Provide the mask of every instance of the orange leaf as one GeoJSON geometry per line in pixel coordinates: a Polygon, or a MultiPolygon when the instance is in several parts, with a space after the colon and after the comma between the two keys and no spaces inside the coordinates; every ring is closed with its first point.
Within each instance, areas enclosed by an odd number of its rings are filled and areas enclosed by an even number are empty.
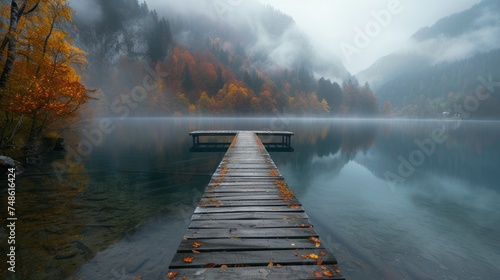
{"type": "Polygon", "coordinates": [[[316,260],[320,257],[318,255],[314,254],[313,255],[312,253],[307,256],[312,259],[316,259],[316,260]]]}
{"type": "Polygon", "coordinates": [[[320,271],[316,270],[314,273],[315,277],[318,278],[323,278],[323,276],[320,271]]]}
{"type": "Polygon", "coordinates": [[[275,169],[271,169],[273,170],[269,170],[269,174],[273,176],[279,176],[279,171],[275,169]]]}
{"type": "Polygon", "coordinates": [[[173,272],[169,272],[167,275],[167,278],[170,279],[171,279],[175,278],[178,274],[178,272],[176,271],[171,271],[173,272]]]}
{"type": "Polygon", "coordinates": [[[183,258],[183,261],[186,263],[191,263],[194,259],[194,257],[193,256],[190,256],[183,258]]]}
{"type": "Polygon", "coordinates": [[[182,280],[187,280],[189,278],[186,276],[182,276],[182,280]]]}
{"type": "Polygon", "coordinates": [[[320,258],[318,258],[317,263],[317,265],[321,265],[323,262],[324,261],[320,258]]]}
{"type": "Polygon", "coordinates": [[[328,271],[324,271],[324,275],[330,277],[334,276],[333,275],[333,273],[331,271],[327,270],[328,271]]]}
{"type": "Polygon", "coordinates": [[[198,248],[202,246],[202,243],[197,241],[193,243],[192,244],[193,249],[194,248],[198,248]]]}
{"type": "Polygon", "coordinates": [[[222,267],[220,268],[228,268],[228,266],[224,264],[220,266],[222,267]]]}
{"type": "Polygon", "coordinates": [[[267,266],[272,267],[274,265],[273,262],[270,262],[270,264],[269,262],[267,266]]]}

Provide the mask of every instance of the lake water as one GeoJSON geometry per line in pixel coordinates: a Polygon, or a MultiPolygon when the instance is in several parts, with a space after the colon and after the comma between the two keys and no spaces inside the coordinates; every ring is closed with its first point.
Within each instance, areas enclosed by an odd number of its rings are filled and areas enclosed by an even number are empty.
{"type": "MultiPolygon", "coordinates": [[[[115,130],[105,136],[83,161],[64,159],[62,154],[51,153],[43,167],[28,172],[18,183],[17,205],[19,209],[18,240],[19,244],[18,279],[131,279],[138,274],[144,279],[164,279],[170,261],[188,224],[191,213],[224,153],[188,153],[191,145],[190,131],[202,129],[271,130],[288,130],[296,132],[292,139],[293,153],[271,153],[276,164],[302,204],[323,241],[338,259],[340,268],[348,279],[497,279],[500,271],[500,122],[466,122],[450,121],[289,119],[276,117],[263,119],[144,119],[110,120],[115,130]],[[51,166],[54,161],[65,165],[65,170],[61,181],[51,166]]],[[[3,245],[6,234],[3,228],[1,234],[3,245]]],[[[99,127],[96,123],[87,129],[99,127]]]]}

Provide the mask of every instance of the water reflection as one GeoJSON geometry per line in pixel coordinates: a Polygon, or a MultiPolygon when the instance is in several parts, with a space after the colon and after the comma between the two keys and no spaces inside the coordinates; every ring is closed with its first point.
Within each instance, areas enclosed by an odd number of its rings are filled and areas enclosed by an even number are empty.
{"type": "MultiPolygon", "coordinates": [[[[72,275],[71,279],[122,279],[140,275],[145,279],[161,279],[176,248],[205,186],[224,153],[188,153],[192,143],[189,131],[227,129],[250,130],[288,130],[296,132],[292,139],[293,153],[272,153],[272,157],[303,205],[324,241],[334,252],[348,279],[492,279],[500,273],[500,226],[500,201],[498,185],[498,168],[500,156],[500,124],[493,122],[465,122],[458,125],[448,122],[410,121],[255,119],[131,119],[115,122],[117,129],[103,140],[83,162],[65,175],[66,180],[61,184],[51,170],[50,161],[63,161],[60,154],[45,160],[49,164],[19,180],[22,190],[18,197],[19,209],[25,222],[19,230],[19,240],[22,245],[19,267],[24,279],[63,279],[72,275]],[[443,129],[446,141],[438,143],[411,175],[404,177],[397,172],[402,158],[408,159],[412,152],[419,149],[415,141],[428,139],[435,128],[443,129]],[[404,178],[392,186],[386,180],[387,171],[404,178]]],[[[2,243],[6,235],[2,231],[2,243]]]]}
{"type": "Polygon", "coordinates": [[[499,162],[499,123],[462,123],[458,128],[442,122],[392,121],[359,125],[355,122],[329,124],[340,129],[322,127],[325,137],[294,144],[301,153],[290,158],[280,157],[276,164],[293,187],[319,232],[339,258],[348,279],[494,279],[499,272],[500,252],[499,203],[498,175],[495,169],[499,162]],[[408,158],[418,147],[414,141],[428,139],[435,128],[443,130],[447,140],[442,143],[436,143],[432,153],[426,154],[424,162],[414,166],[415,171],[394,186],[387,182],[385,175],[389,171],[397,174],[401,156],[408,158]],[[349,139],[348,144],[363,141],[348,152],[343,148],[344,139],[349,139]],[[347,138],[352,131],[359,137],[347,138]],[[329,136],[331,140],[325,143],[317,139],[325,139],[329,136]],[[327,133],[336,130],[341,133],[327,133]]]}

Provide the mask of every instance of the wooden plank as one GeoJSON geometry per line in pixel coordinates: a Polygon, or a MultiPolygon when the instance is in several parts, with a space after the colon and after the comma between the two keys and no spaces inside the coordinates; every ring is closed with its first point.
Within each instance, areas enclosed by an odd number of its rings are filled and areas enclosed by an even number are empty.
{"type": "Polygon", "coordinates": [[[283,201],[282,199],[268,200],[261,200],[263,201],[255,200],[245,201],[223,200],[218,200],[215,198],[210,199],[202,199],[202,207],[206,208],[213,207],[232,207],[255,206],[285,206],[296,205],[301,206],[300,202],[297,200],[283,201]]]}
{"type": "Polygon", "coordinates": [[[279,195],[280,193],[277,189],[273,188],[232,188],[234,189],[228,188],[217,187],[209,189],[205,192],[210,193],[246,193],[250,194],[267,193],[271,195],[279,195]]]}
{"type": "Polygon", "coordinates": [[[310,240],[305,238],[267,239],[231,239],[226,238],[222,239],[205,239],[183,240],[179,246],[178,251],[190,253],[194,249],[192,245],[194,242],[198,242],[202,245],[195,250],[199,251],[244,251],[248,250],[289,249],[317,249],[316,244],[310,240]]]}
{"type": "MultiPolygon", "coordinates": [[[[259,201],[270,200],[276,200],[278,199],[283,201],[284,197],[280,197],[277,195],[271,195],[268,193],[264,192],[263,194],[251,195],[247,194],[235,193],[232,195],[229,193],[224,193],[219,196],[215,194],[211,193],[210,195],[206,194],[204,195],[202,199],[206,199],[217,198],[218,200],[227,201],[250,201],[255,200],[259,201]]],[[[298,202],[295,197],[293,198],[288,198],[292,201],[296,201],[298,202]]]]}
{"type": "Polygon", "coordinates": [[[248,219],[291,219],[296,218],[294,219],[309,218],[305,212],[237,212],[235,213],[212,213],[200,214],[194,213],[191,220],[216,220],[239,219],[243,219],[241,220],[248,219]]]}
{"type": "Polygon", "coordinates": [[[279,267],[275,266],[271,267],[266,266],[260,267],[236,267],[220,268],[220,264],[218,267],[210,268],[191,268],[179,270],[170,270],[169,272],[178,271],[178,276],[174,279],[180,279],[185,275],[187,279],[202,280],[239,279],[256,279],[279,280],[288,280],[292,279],[309,280],[315,280],[319,279],[313,274],[317,271],[323,274],[323,279],[345,280],[341,274],[337,273],[338,269],[337,265],[288,265],[279,267]],[[329,271],[332,272],[333,276],[329,277],[325,275],[325,271],[329,271]]]}
{"type": "Polygon", "coordinates": [[[228,199],[233,199],[235,200],[239,198],[243,200],[247,198],[250,200],[254,198],[262,200],[269,199],[276,199],[276,197],[279,197],[279,191],[272,190],[274,191],[272,193],[269,189],[269,191],[255,191],[250,194],[247,192],[238,192],[227,190],[229,191],[220,192],[214,193],[216,192],[211,192],[207,191],[203,194],[203,198],[215,198],[222,199],[226,197],[228,197],[228,199]]]}
{"type": "Polygon", "coordinates": [[[245,212],[303,212],[302,206],[297,209],[286,206],[246,206],[238,207],[235,206],[231,207],[209,208],[197,207],[193,213],[199,214],[206,213],[224,213],[245,212]]]}
{"type": "Polygon", "coordinates": [[[188,239],[209,238],[284,238],[299,237],[308,238],[312,236],[318,236],[313,228],[270,228],[265,230],[258,228],[232,228],[230,229],[198,229],[192,230],[188,229],[184,236],[184,237],[188,239]]]}
{"type": "Polygon", "coordinates": [[[279,180],[279,179],[275,180],[271,180],[256,182],[227,182],[221,181],[215,178],[208,184],[207,188],[208,187],[215,187],[213,186],[222,187],[261,187],[276,188],[276,186],[275,182],[278,181],[284,182],[283,180],[279,180]]]}
{"type": "Polygon", "coordinates": [[[309,258],[309,257],[304,258],[305,255],[314,254],[321,258],[324,264],[337,264],[335,257],[324,249],[291,249],[289,250],[270,250],[244,251],[238,252],[238,257],[235,258],[235,252],[200,252],[199,254],[187,253],[177,253],[172,260],[170,268],[185,268],[203,267],[208,263],[215,263],[217,265],[225,264],[229,266],[236,265],[266,266],[271,262],[283,265],[317,265],[318,259],[309,258]],[[183,259],[190,256],[194,257],[193,261],[189,263],[184,262],[183,259]]]}
{"type": "Polygon", "coordinates": [[[312,226],[312,225],[308,219],[294,219],[296,220],[288,219],[285,220],[281,219],[268,219],[264,220],[226,220],[214,222],[210,221],[192,221],[187,228],[191,229],[212,228],[217,229],[245,228],[304,228],[312,226]]]}

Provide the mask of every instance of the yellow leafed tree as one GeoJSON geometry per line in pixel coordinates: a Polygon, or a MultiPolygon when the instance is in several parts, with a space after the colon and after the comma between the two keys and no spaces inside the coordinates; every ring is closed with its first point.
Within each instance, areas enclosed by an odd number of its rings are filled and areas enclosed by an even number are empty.
{"type": "MultiPolygon", "coordinates": [[[[67,0],[13,1],[9,4],[1,3],[2,14],[9,9],[12,10],[12,5],[19,5],[21,1],[27,6],[35,8],[32,12],[21,17],[15,30],[8,26],[0,28],[2,39],[9,38],[11,44],[15,40],[15,50],[10,47],[1,50],[2,56],[11,57],[12,68],[4,86],[0,88],[0,109],[7,119],[0,135],[4,144],[12,139],[21,124],[22,119],[29,119],[28,125],[22,128],[25,132],[26,144],[31,144],[35,142],[48,131],[56,130],[76,116],[77,109],[89,99],[88,93],[91,91],[85,88],[77,71],[82,70],[86,63],[85,52],[74,46],[68,31],[72,27],[71,22],[72,11],[67,0]],[[15,123],[18,123],[9,127],[8,122],[15,123]]],[[[4,69],[10,59],[1,59],[2,64],[0,69],[4,69]]],[[[8,24],[10,20],[2,20],[3,24],[8,24]]]]}

